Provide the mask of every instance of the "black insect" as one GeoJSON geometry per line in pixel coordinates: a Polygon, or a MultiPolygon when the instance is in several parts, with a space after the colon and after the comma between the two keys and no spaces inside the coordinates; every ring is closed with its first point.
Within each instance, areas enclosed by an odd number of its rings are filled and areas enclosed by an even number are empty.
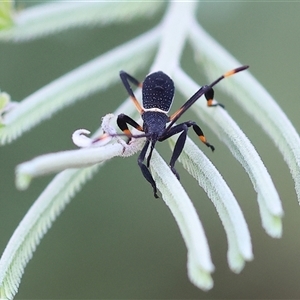
{"type": "MultiPolygon", "coordinates": [[[[146,142],[138,158],[138,164],[145,178],[152,186],[155,198],[158,198],[156,184],[149,170],[150,161],[156,142],[161,142],[178,133],[181,133],[176,142],[169,164],[172,171],[179,180],[179,175],[175,169],[175,164],[183,149],[186,139],[189,127],[192,127],[194,131],[203,143],[214,151],[214,147],[208,143],[200,127],[193,121],[187,121],[174,126],[174,124],[181,116],[194,103],[204,94],[208,106],[214,106],[218,105],[224,107],[220,103],[213,104],[214,90],[211,88],[223,79],[248,68],[248,66],[243,66],[232,70],[224,74],[210,84],[203,86],[174,113],[170,117],[168,114],[173,101],[175,89],[173,81],[170,77],[161,71],[155,72],[148,75],[142,83],[124,71],[120,71],[120,76],[123,83],[132,100],[143,120],[143,126],[140,125],[130,117],[124,114],[118,115],[117,124],[126,136],[135,138],[146,137],[146,142]],[[142,107],[133,93],[130,83],[142,88],[142,107]],[[144,133],[139,135],[133,135],[127,126],[129,125],[144,133]],[[144,164],[145,156],[150,145],[150,151],[146,161],[146,165],[144,164]]],[[[95,142],[102,138],[100,136],[95,142]]]]}

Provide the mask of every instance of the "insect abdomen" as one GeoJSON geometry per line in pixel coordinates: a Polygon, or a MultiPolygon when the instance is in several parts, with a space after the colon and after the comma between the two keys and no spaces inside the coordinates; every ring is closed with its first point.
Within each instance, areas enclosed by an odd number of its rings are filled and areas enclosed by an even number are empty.
{"type": "Polygon", "coordinates": [[[175,89],[173,81],[170,77],[161,71],[160,71],[149,74],[145,79],[143,83],[142,93],[143,95],[143,108],[148,109],[157,108],[167,113],[170,109],[174,96],[175,89]]]}

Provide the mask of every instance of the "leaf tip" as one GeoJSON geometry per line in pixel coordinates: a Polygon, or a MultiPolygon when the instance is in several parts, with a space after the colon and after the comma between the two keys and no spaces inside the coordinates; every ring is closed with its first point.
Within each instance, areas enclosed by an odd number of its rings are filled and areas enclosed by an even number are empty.
{"type": "Polygon", "coordinates": [[[16,178],[15,179],[15,184],[18,190],[26,190],[30,184],[32,179],[32,176],[27,172],[26,171],[22,165],[18,165],[20,166],[17,166],[15,174],[16,178]]]}

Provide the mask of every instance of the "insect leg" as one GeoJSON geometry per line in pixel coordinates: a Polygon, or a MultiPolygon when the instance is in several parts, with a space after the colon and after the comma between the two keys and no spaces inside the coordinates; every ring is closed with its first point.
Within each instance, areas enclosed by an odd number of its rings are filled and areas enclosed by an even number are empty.
{"type": "Polygon", "coordinates": [[[225,108],[225,106],[223,104],[219,103],[214,103],[213,105],[214,95],[214,91],[212,87],[211,89],[210,89],[204,94],[207,101],[207,106],[212,107],[219,106],[223,108],[225,108]]]}
{"type": "Polygon", "coordinates": [[[132,134],[127,125],[128,124],[140,131],[143,131],[143,128],[135,121],[130,117],[124,114],[119,114],[117,118],[117,124],[119,127],[123,132],[126,135],[130,138],[132,135],[132,134]]]}
{"type": "Polygon", "coordinates": [[[229,71],[224,74],[218,78],[213,82],[211,84],[202,86],[199,90],[186,101],[177,111],[170,116],[170,122],[167,128],[168,131],[173,125],[181,116],[184,112],[188,110],[204,93],[208,103],[208,106],[214,106],[218,105],[222,107],[224,106],[221,104],[212,104],[213,97],[214,91],[211,89],[222,80],[227,77],[231,76],[241,71],[245,70],[250,66],[242,66],[235,69],[229,71]]]}
{"type": "Polygon", "coordinates": [[[159,141],[163,141],[176,134],[182,131],[182,132],[176,142],[170,162],[170,167],[172,171],[176,176],[179,180],[180,179],[179,175],[176,170],[174,166],[183,149],[186,140],[188,128],[192,127],[199,138],[205,145],[209,147],[214,151],[214,146],[213,146],[207,142],[205,137],[201,129],[195,122],[191,121],[188,121],[183,123],[176,125],[172,127],[168,130],[160,137],[159,141]]]}
{"type": "Polygon", "coordinates": [[[154,195],[155,198],[159,198],[157,194],[157,188],[154,180],[148,168],[143,163],[144,159],[145,161],[145,156],[150,142],[151,141],[147,140],[138,158],[138,164],[141,170],[144,177],[151,185],[153,189],[154,195]]]}
{"type": "Polygon", "coordinates": [[[139,87],[142,87],[142,83],[138,80],[126,72],[122,70],[121,72],[120,70],[120,76],[126,88],[126,85],[127,87],[128,81],[129,81],[135,85],[139,87]],[[127,81],[127,84],[125,82],[123,81],[127,81]]]}
{"type": "Polygon", "coordinates": [[[135,96],[133,92],[129,83],[130,82],[139,87],[142,87],[142,84],[136,79],[124,71],[120,71],[120,77],[124,86],[126,89],[130,97],[137,109],[140,114],[142,114],[144,110],[143,109],[138,101],[135,96]]]}
{"type": "Polygon", "coordinates": [[[126,136],[130,139],[132,137],[143,137],[146,135],[137,136],[132,134],[127,125],[128,124],[140,131],[143,131],[142,127],[135,121],[131,118],[128,116],[124,114],[120,114],[117,118],[117,123],[119,127],[123,132],[123,134],[119,134],[115,133],[114,134],[107,132],[106,132],[99,137],[93,140],[93,143],[98,143],[99,141],[103,141],[107,140],[113,136],[126,136]]]}
{"type": "Polygon", "coordinates": [[[201,129],[195,122],[191,122],[193,127],[194,132],[196,133],[198,137],[207,147],[211,148],[212,152],[213,151],[215,150],[214,146],[207,142],[206,138],[203,133],[201,129]]]}
{"type": "Polygon", "coordinates": [[[159,140],[159,141],[163,141],[176,134],[180,132],[182,132],[178,138],[175,144],[175,146],[169,164],[172,171],[174,173],[178,180],[180,180],[180,176],[179,175],[175,168],[175,164],[183,149],[186,140],[188,128],[188,127],[192,126],[188,123],[190,122],[187,122],[176,125],[166,132],[159,140]]]}
{"type": "Polygon", "coordinates": [[[153,140],[151,143],[150,150],[149,154],[147,158],[147,165],[146,163],[147,167],[148,169],[150,165],[151,156],[152,158],[152,153],[154,149],[155,145],[155,143],[153,140]]]}

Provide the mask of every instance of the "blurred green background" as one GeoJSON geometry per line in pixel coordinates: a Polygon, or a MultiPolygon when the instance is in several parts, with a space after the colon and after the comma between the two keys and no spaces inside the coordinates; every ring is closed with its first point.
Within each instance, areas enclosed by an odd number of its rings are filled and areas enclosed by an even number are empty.
{"type": "MultiPolygon", "coordinates": [[[[200,123],[209,140],[216,148],[215,154],[199,145],[217,167],[237,197],[249,226],[253,242],[254,258],[238,276],[229,270],[226,258],[227,245],[224,231],[213,206],[206,195],[178,164],[183,184],[194,203],[203,223],[209,242],[216,270],[213,275],[215,286],[210,292],[203,292],[189,282],[186,270],[186,249],[174,219],[162,200],[154,200],[151,188],[142,176],[136,162],[136,156],[125,159],[117,158],[110,162],[78,193],[45,236],[25,270],[17,299],[100,298],[138,298],[142,299],[159,298],[192,298],[196,299],[239,298],[300,298],[300,211],[290,173],[279,152],[261,129],[230,100],[220,93],[216,87],[218,101],[224,103],[227,109],[256,147],[272,177],[282,200],[285,211],[283,237],[278,240],[270,238],[261,227],[255,193],[249,179],[243,169],[233,158],[228,150],[208,128],[200,123]]],[[[300,3],[270,3],[257,1],[240,3],[204,3],[197,12],[198,18],[205,29],[243,64],[249,64],[251,72],[273,96],[285,112],[298,131],[300,126],[299,113],[300,106],[298,92],[300,41],[299,37],[300,19],[300,3]]],[[[101,28],[74,29],[26,43],[0,43],[0,88],[11,94],[14,100],[20,100],[74,68],[151,28],[161,18],[162,14],[152,19],[101,28]]],[[[71,133],[80,127],[94,130],[98,127],[102,116],[114,110],[126,96],[123,86],[119,83],[105,92],[94,95],[58,113],[11,144],[0,148],[0,221],[0,248],[2,252],[14,230],[33,202],[44,189],[53,176],[35,179],[27,191],[17,191],[14,185],[14,169],[17,164],[44,153],[75,148],[71,140],[71,133]]],[[[183,62],[184,69],[200,84],[205,83],[194,65],[191,50],[187,46],[183,62]]],[[[171,152],[166,142],[157,148],[168,161],[171,152]]],[[[183,100],[178,94],[174,103],[174,109],[180,106],[183,100]]],[[[141,79],[149,71],[145,69],[141,74],[132,74],[141,79]]],[[[187,114],[183,119],[193,118],[193,114],[187,114]]]]}

